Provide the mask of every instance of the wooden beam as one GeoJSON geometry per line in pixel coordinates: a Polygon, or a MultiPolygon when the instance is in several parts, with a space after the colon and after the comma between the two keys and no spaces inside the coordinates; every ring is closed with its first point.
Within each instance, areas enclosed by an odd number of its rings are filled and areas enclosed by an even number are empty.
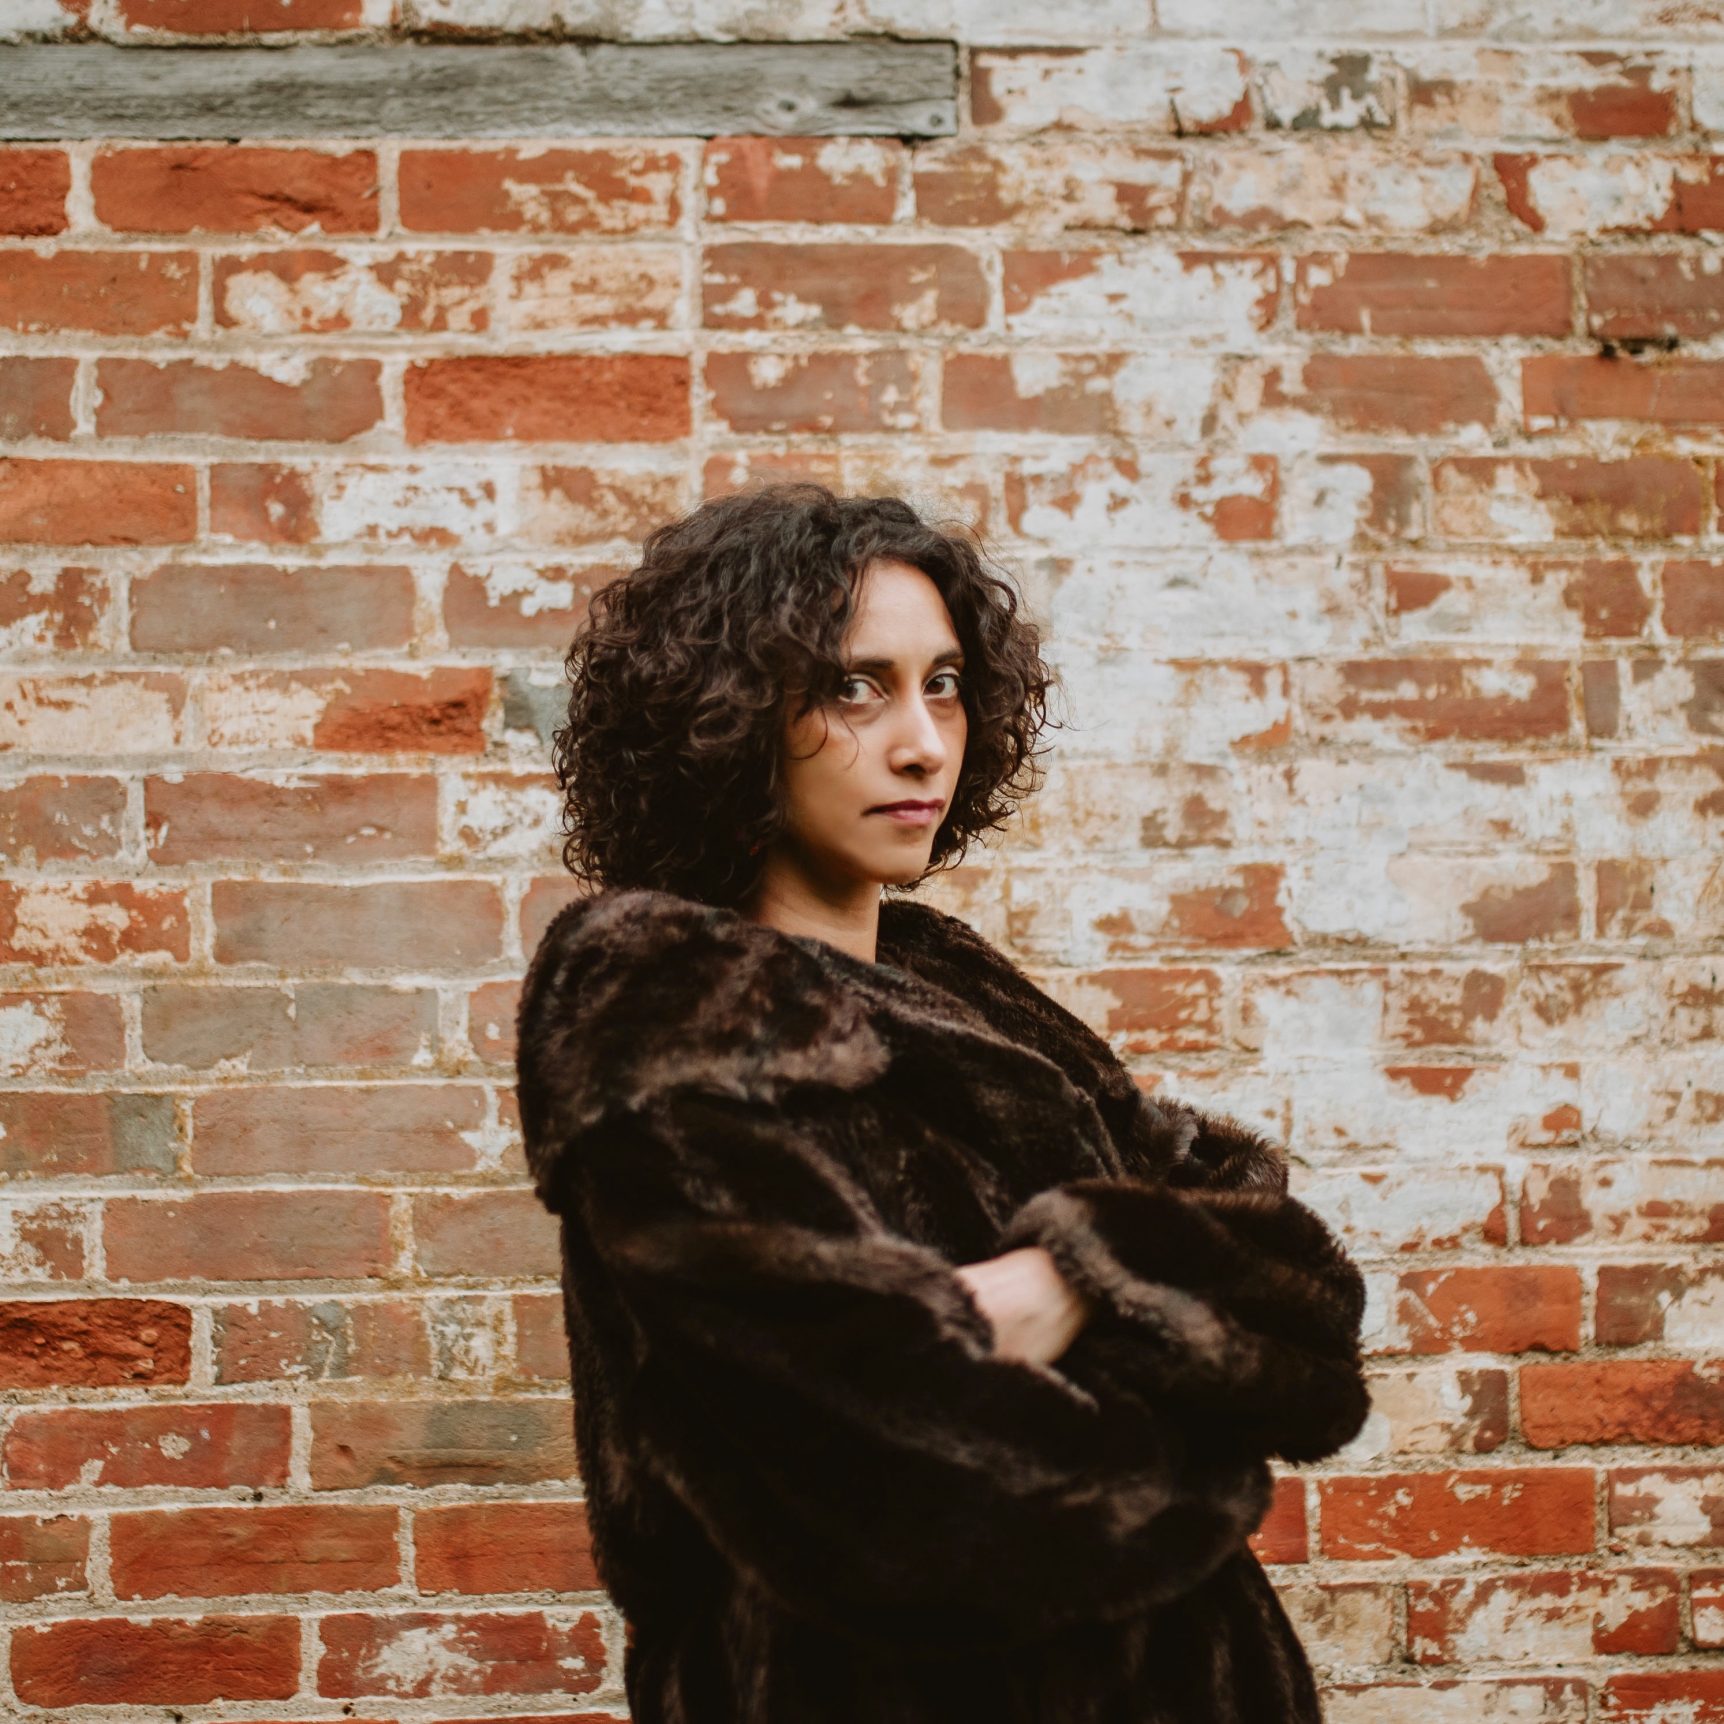
{"type": "Polygon", "coordinates": [[[139,47],[80,44],[0,47],[0,137],[9,140],[369,137],[454,138],[588,135],[950,135],[956,131],[957,50],[951,42],[870,40],[825,43],[495,44],[374,43],[270,48],[139,47]]]}

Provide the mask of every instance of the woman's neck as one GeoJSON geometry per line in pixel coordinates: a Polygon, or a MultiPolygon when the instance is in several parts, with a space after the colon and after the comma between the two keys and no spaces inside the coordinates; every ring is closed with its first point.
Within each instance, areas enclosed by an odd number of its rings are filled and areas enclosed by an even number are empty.
{"type": "Polygon", "coordinates": [[[785,933],[815,937],[870,963],[876,963],[881,889],[877,882],[862,882],[853,891],[837,896],[819,891],[805,879],[768,869],[752,897],[740,907],[744,916],[785,933]]]}

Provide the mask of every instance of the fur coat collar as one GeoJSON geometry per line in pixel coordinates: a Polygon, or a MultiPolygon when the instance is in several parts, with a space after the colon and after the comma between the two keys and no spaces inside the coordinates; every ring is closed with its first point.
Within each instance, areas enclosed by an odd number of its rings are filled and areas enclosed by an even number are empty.
{"type": "Polygon", "coordinates": [[[534,1190],[559,1220],[579,1457],[600,1575],[629,1625],[626,1690],[638,1724],[952,1724],[1123,1724],[1317,1720],[1315,1688],[1301,1648],[1247,1541],[1268,1506],[1271,1456],[1297,1462],[1330,1453],[1358,1431],[1368,1407],[1357,1348],[1363,1283],[1328,1228],[1288,1194],[1285,1156],[1247,1126],[1142,1092],[1102,1040],[962,921],[910,898],[882,902],[876,962],[671,894],[633,888],[572,903],[550,923],[528,968],[518,1019],[518,1095],[534,1190]],[[1048,1367],[996,1357],[989,1323],[951,1268],[1029,1243],[1044,1245],[1097,1312],[1070,1348],[1048,1367]]]}

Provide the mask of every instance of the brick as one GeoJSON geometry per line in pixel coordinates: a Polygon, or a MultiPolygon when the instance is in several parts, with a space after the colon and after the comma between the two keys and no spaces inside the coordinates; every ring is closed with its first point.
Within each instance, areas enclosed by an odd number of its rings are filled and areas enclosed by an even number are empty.
{"type": "Polygon", "coordinates": [[[1395,1322],[1405,1336],[1407,1351],[1423,1354],[1459,1350],[1510,1353],[1576,1350],[1580,1344],[1581,1285],[1578,1270],[1563,1266],[1517,1265],[1497,1267],[1418,1270],[1401,1273],[1396,1282],[1395,1322]]]}
{"type": "Polygon", "coordinates": [[[65,252],[9,252],[0,285],[0,328],[23,334],[156,334],[179,337],[189,333],[198,311],[198,261],[196,252],[65,252]]]}
{"type": "Polygon", "coordinates": [[[1379,156],[1369,151],[1318,154],[1300,143],[1223,145],[1204,153],[1194,175],[1190,199],[1197,226],[1258,231],[1311,228],[1390,234],[1445,233],[1469,224],[1477,194],[1478,167],[1469,156],[1436,154],[1400,156],[1395,175],[1384,174],[1379,156]]]}
{"type": "Polygon", "coordinates": [[[1724,1719],[1724,1668],[1714,1667],[1686,1670],[1663,1668],[1610,1675],[1600,1691],[1601,1709],[1599,1715],[1604,1724],[1664,1724],[1664,1720],[1680,1720],[1682,1724],[1720,1724],[1724,1719]]]}
{"type": "Polygon", "coordinates": [[[12,1683],[20,1699],[30,1706],[58,1708],[89,1704],[180,1706],[222,1701],[287,1700],[298,1688],[300,1628],[297,1616],[209,1615],[186,1620],[158,1617],[137,1621],[105,1616],[18,1627],[11,1638],[12,1683]]]}
{"type": "Polygon", "coordinates": [[[495,962],[501,957],[502,909],[496,884],[482,879],[336,883],[218,879],[212,883],[215,962],[256,963],[300,969],[314,967],[410,969],[466,968],[495,962]]]}
{"type": "Polygon", "coordinates": [[[1080,250],[1006,250],[1001,257],[1005,324],[1008,334],[1104,344],[1117,340],[1121,328],[1176,331],[1179,345],[1255,343],[1273,319],[1280,293],[1278,261],[1266,254],[1093,248],[1080,250]]]}
{"type": "Polygon", "coordinates": [[[620,145],[583,148],[403,149],[399,166],[402,227],[418,232],[620,234],[673,228],[680,219],[681,154],[661,148],[620,145]]]}
{"type": "Polygon", "coordinates": [[[1355,51],[1278,44],[1265,50],[1257,62],[1253,84],[1264,126],[1272,130],[1333,132],[1383,129],[1397,123],[1396,65],[1386,57],[1355,51]]]}
{"type": "MultiPolygon", "coordinates": [[[[1228,768],[1205,762],[1162,762],[1142,767],[1116,761],[1072,761],[1065,773],[1049,779],[1041,793],[1020,809],[1020,831],[1027,846],[1041,849],[1058,832],[1082,829],[1097,850],[1134,848],[1178,851],[1205,845],[1231,846],[1243,820],[1239,782],[1228,768]]],[[[1096,984],[1105,997],[1095,1007],[1111,1017],[1116,999],[1127,1020],[1115,1026],[1127,1036],[1154,1034],[1148,1015],[1157,973],[1136,971],[1098,974],[1096,984]]],[[[1219,1020],[1210,1018],[1209,1009],[1192,999],[1192,1019],[1172,1032],[1206,1037],[1219,1034],[1219,1020]]],[[[1082,976],[1071,978],[1049,977],[1051,988],[1081,999],[1088,993],[1082,976]]],[[[1189,990],[1191,983],[1186,972],[1169,971],[1170,984],[1189,990]]],[[[1151,1051],[1127,1041],[1119,1051],[1151,1051]]]]}
{"type": "Polygon", "coordinates": [[[119,0],[119,18],[128,29],[194,36],[214,34],[265,34],[274,32],[358,29],[365,21],[362,0],[119,0]]]}
{"type": "Polygon", "coordinates": [[[1536,431],[1576,421],[1620,420],[1680,427],[1703,427],[1724,423],[1724,361],[1661,358],[1644,362],[1631,359],[1545,354],[1520,361],[1526,429],[1536,431]]]}
{"type": "Polygon", "coordinates": [[[96,430],[103,436],[203,436],[253,440],[344,442],[379,426],[383,417],[379,364],[370,360],[316,360],[294,365],[291,381],[246,366],[177,360],[159,363],[143,360],[105,359],[98,362],[96,430]]]}
{"type": "Polygon", "coordinates": [[[1607,1512],[1612,1541],[1620,1547],[1716,1548],[1724,1545],[1724,1468],[1677,1464],[1654,1467],[1612,1468],[1607,1481],[1607,1512]]]}
{"type": "MultiPolygon", "coordinates": [[[[610,566],[557,565],[487,558],[470,566],[465,563],[450,566],[444,587],[442,617],[451,647],[502,646],[565,647],[593,595],[622,571],[610,566]]],[[[539,791],[543,782],[534,780],[539,791]]]]}
{"type": "Polygon", "coordinates": [[[1509,995],[1508,977],[1480,965],[1467,965],[1452,970],[1410,965],[1391,967],[1386,974],[1384,996],[1384,1040],[1393,1047],[1416,1049],[1450,1046],[1474,1047],[1494,1044],[1509,995]]]}
{"type": "Polygon", "coordinates": [[[210,501],[211,538],[274,545],[306,545],[318,538],[317,506],[311,474],[305,469],[265,463],[213,463],[210,468],[210,501]]]}
{"type": "Polygon", "coordinates": [[[169,1487],[182,1489],[281,1488],[287,1484],[291,1431],[289,1408],[284,1404],[230,1402],[142,1403],[124,1407],[93,1406],[26,1408],[14,1412],[3,1443],[8,1483],[12,1489],[61,1491],[72,1487],[118,1489],[169,1487]]]}
{"type": "Polygon", "coordinates": [[[1715,1649],[1724,1646],[1724,1569],[1691,1570],[1690,1586],[1694,1644],[1698,1647],[1715,1649]]]}
{"type": "Polygon", "coordinates": [[[1104,47],[1000,50],[982,47],[972,53],[971,117],[976,127],[1041,132],[1052,129],[1109,131],[1120,128],[1181,136],[1240,131],[1252,123],[1246,56],[1235,48],[1207,44],[1179,45],[1139,42],[1124,34],[1104,47]]]}
{"type": "Polygon", "coordinates": [[[107,1205],[103,1226],[109,1278],[116,1281],[349,1279],[385,1274],[393,1256],[388,1234],[387,1192],[303,1189],[287,1191],[210,1191],[182,1199],[114,1198],[107,1205]]]}
{"type": "Polygon", "coordinates": [[[126,1062],[124,1025],[118,997],[94,992],[59,990],[36,992],[0,992],[0,1017],[7,1025],[6,1045],[0,1055],[0,1074],[10,1077],[39,1077],[122,1070],[126,1062]]]}
{"type": "Polygon", "coordinates": [[[536,252],[519,256],[502,297],[502,318],[514,334],[625,328],[667,329],[684,324],[683,259],[680,249],[671,245],[599,242],[555,252],[536,252]]]}
{"type": "Polygon", "coordinates": [[[295,1503],[225,1507],[176,1507],[171,1510],[120,1512],[110,1519],[110,1561],[116,1598],[206,1598],[251,1594],[368,1591],[396,1586],[401,1578],[396,1546],[400,1510],[384,1505],[295,1503]]]}
{"type": "Polygon", "coordinates": [[[947,353],[941,377],[940,418],[947,431],[1018,431],[1046,436],[1142,436],[1196,441],[1214,405],[1219,367],[1208,353],[1082,353],[1015,348],[1009,353],[947,353]]]}
{"type": "Polygon", "coordinates": [[[1659,570],[1662,595],[1661,622],[1666,634],[1672,637],[1703,638],[1724,638],[1724,562],[1716,560],[1684,559],[1663,562],[1659,570]]]}
{"type": "Polygon", "coordinates": [[[86,674],[0,674],[0,748],[24,750],[39,758],[59,754],[123,754],[178,748],[183,742],[187,690],[182,676],[165,672],[94,672],[86,674]]]}
{"type": "Polygon", "coordinates": [[[379,1173],[471,1173],[479,1170],[477,1142],[485,1121],[486,1094],[479,1086],[448,1083],[424,1084],[396,1082],[384,1085],[252,1085],[219,1089],[196,1096],[191,1103],[191,1168],[198,1177],[340,1174],[358,1164],[379,1173]]]}
{"type": "Polygon", "coordinates": [[[977,228],[1009,225],[1037,233],[1095,230],[1141,233],[1178,225],[1183,215],[1186,178],[1184,159],[1172,152],[1155,152],[1127,142],[1076,140],[949,144],[917,153],[913,181],[917,211],[921,220],[945,227],[977,228]]]}
{"type": "Polygon", "coordinates": [[[1522,1211],[1522,1236],[1527,1243],[1564,1245],[1591,1239],[1601,1243],[1714,1243],[1724,1239],[1724,1199],[1717,1190],[1715,1165],[1704,1160],[1691,1162],[1650,1158],[1643,1160],[1591,1161],[1577,1164],[1535,1163],[1526,1170],[1522,1211]]]}
{"type": "Polygon", "coordinates": [[[1341,1231],[1350,1251],[1362,1257],[1389,1256],[1401,1251],[1467,1249],[1507,1244],[1502,1174],[1497,1168],[1425,1167],[1410,1164],[1390,1170],[1369,1169],[1325,1170],[1307,1175],[1298,1195],[1341,1231]]]}
{"type": "Polygon", "coordinates": [[[1389,337],[1436,337],[1565,336],[1573,327],[1567,256],[1557,253],[1479,257],[1385,251],[1379,252],[1309,254],[1296,259],[1293,292],[1296,325],[1301,329],[1389,337]]]}
{"type": "Polygon", "coordinates": [[[125,1176],[137,1179],[174,1172],[179,1148],[172,1097],[138,1092],[27,1092],[0,1093],[0,1168],[11,1177],[42,1178],[66,1175],[87,1178],[125,1176]]]}
{"type": "Polygon", "coordinates": [[[1584,457],[1497,459],[1487,457],[1446,459],[1433,464],[1437,530],[1451,537],[1535,543],[1554,538],[1606,538],[1655,539],[1698,534],[1704,519],[1705,500],[1701,474],[1695,462],[1674,456],[1644,455],[1613,460],[1584,457]]]}
{"type": "Polygon", "coordinates": [[[1618,232],[1704,233],[1724,226],[1724,157],[1646,152],[1640,155],[1498,154],[1493,160],[1509,211],[1530,230],[1565,240],[1618,232]]]}
{"type": "Polygon", "coordinates": [[[1306,1562],[1309,1553],[1304,1482],[1296,1476],[1284,1475],[1276,1478],[1270,1508],[1250,1540],[1252,1550],[1263,1563],[1274,1565],[1306,1562]]]}
{"type": "Polygon", "coordinates": [[[1220,1047],[1222,1040],[1222,976],[1216,969],[1171,965],[1090,969],[1072,978],[1047,977],[1045,991],[1072,1009],[1095,1015],[1097,1026],[1121,1056],[1152,1052],[1198,1051],[1220,1047]]]}
{"type": "Polygon", "coordinates": [[[722,426],[737,433],[836,433],[913,430],[922,425],[918,400],[922,363],[920,355],[898,350],[880,350],[859,354],[830,351],[809,353],[713,352],[706,357],[703,380],[713,415],[722,426]]]}
{"type": "Polygon", "coordinates": [[[593,1563],[585,1502],[508,1502],[443,1504],[419,1510],[413,1518],[417,1581],[421,1593],[502,1593],[546,1590],[560,1593],[595,1591],[602,1586],[593,1563]]]}
{"type": "Polygon", "coordinates": [[[588,442],[595,441],[655,442],[686,436],[690,426],[688,361],[681,356],[633,354],[449,358],[410,364],[405,379],[407,436],[410,443],[520,441],[588,442]]]}
{"type": "Polygon", "coordinates": [[[190,1369],[191,1308],[162,1300],[100,1299],[19,1301],[0,1304],[0,1384],[9,1389],[80,1388],[188,1382],[190,1369]]]}
{"type": "Polygon", "coordinates": [[[1625,558],[1593,557],[1548,558],[1526,555],[1509,557],[1444,557],[1436,566],[1389,563],[1383,569],[1385,608],[1394,634],[1404,640],[1480,639],[1519,644],[1544,639],[1568,642],[1638,638],[1646,632],[1654,608],[1639,566],[1625,558]]]}
{"type": "Polygon", "coordinates": [[[114,231],[158,233],[366,234],[378,231],[378,160],[370,149],[333,154],[312,149],[234,143],[229,145],[155,145],[99,150],[90,164],[96,219],[114,231]]]}
{"type": "Polygon", "coordinates": [[[1258,361],[1244,367],[1235,383],[1237,408],[1243,418],[1257,424],[1285,411],[1294,424],[1307,414],[1340,432],[1379,436],[1437,436],[1475,426],[1490,428],[1498,415],[1497,389],[1481,358],[1471,356],[1358,355],[1317,352],[1291,361],[1258,361]]]}
{"type": "Polygon", "coordinates": [[[465,775],[451,783],[447,803],[447,824],[453,841],[464,855],[496,861],[521,860],[537,861],[552,869],[560,864],[563,836],[559,798],[546,796],[542,772],[507,773],[465,775]]]}
{"type": "Polygon", "coordinates": [[[1588,332],[1599,337],[1704,339],[1724,328],[1724,264],[1713,252],[1698,253],[1635,253],[1620,255],[1592,252],[1581,257],[1581,280],[1588,332]]]}
{"type": "Polygon", "coordinates": [[[70,162],[64,150],[17,147],[0,147],[0,234],[23,237],[47,236],[61,233],[69,226],[66,205],[71,183],[70,162]]]}
{"type": "Polygon", "coordinates": [[[1120,870],[1105,885],[1073,893],[1067,902],[1042,898],[1049,886],[1028,872],[1012,884],[1008,915],[1012,941],[1035,961],[1091,965],[1130,961],[1170,951],[1279,949],[1292,943],[1282,894],[1283,876],[1278,864],[1175,858],[1147,867],[1120,870]]]}
{"type": "Polygon", "coordinates": [[[248,656],[404,649],[413,641],[415,592],[411,571],[403,566],[327,565],[301,568],[254,564],[212,566],[168,564],[132,581],[130,642],[135,651],[167,653],[229,653],[248,656]]]}
{"type": "Polygon", "coordinates": [[[71,966],[116,964],[131,960],[184,963],[190,958],[189,921],[184,887],[141,885],[126,881],[27,879],[0,884],[0,962],[71,966]]]}
{"type": "Polygon", "coordinates": [[[432,856],[437,848],[437,795],[435,778],[417,773],[293,774],[280,783],[253,773],[190,772],[172,777],[151,776],[144,780],[144,826],[147,851],[153,861],[166,864],[223,860],[332,861],[355,863],[432,856]]]}
{"type": "Polygon", "coordinates": [[[979,328],[987,318],[988,290],[978,255],[954,244],[866,245],[851,243],[778,243],[761,241],[711,244],[704,249],[702,268],[702,322],[706,328],[725,329],[934,331],[979,328]]]}
{"type": "Polygon", "coordinates": [[[306,982],[291,988],[172,983],[147,986],[141,996],[141,1039],[144,1056],[153,1063],[209,1070],[226,1061],[245,1061],[248,1073],[380,1065],[411,1066],[423,1060],[437,1040],[436,995],[430,989],[306,982]]]}
{"type": "Polygon", "coordinates": [[[87,1592],[90,1522],[74,1514],[10,1514],[0,1519],[0,1602],[14,1604],[87,1592]]]}
{"type": "Polygon", "coordinates": [[[189,542],[195,535],[196,513],[194,469],[180,464],[57,460],[0,459],[0,543],[111,546],[138,544],[168,545],[189,542]]]}
{"type": "Polygon", "coordinates": [[[89,861],[110,858],[118,853],[125,820],[126,791],[123,782],[116,777],[76,774],[39,774],[0,788],[0,850],[20,868],[35,869],[48,862],[89,861]]]}
{"type": "Polygon", "coordinates": [[[225,672],[211,675],[206,682],[207,746],[246,750],[301,747],[330,752],[381,754],[400,753],[471,754],[483,751],[485,718],[491,691],[491,671],[484,667],[449,666],[420,672],[357,668],[347,671],[225,672]]]}
{"type": "Polygon", "coordinates": [[[574,463],[528,467],[521,474],[519,505],[521,536],[531,543],[559,546],[617,540],[636,542],[657,523],[683,512],[689,505],[686,495],[686,478],[680,466],[669,470],[574,463]]]}
{"type": "Polygon", "coordinates": [[[1340,1665],[1357,1668],[1393,1662],[1398,1654],[1398,1637],[1395,1625],[1395,1587],[1371,1582],[1299,1584],[1282,1581],[1275,1590],[1309,1658],[1317,1668],[1340,1665]]]}
{"type": "Polygon", "coordinates": [[[568,1385],[572,1377],[560,1293],[540,1295],[527,1293],[515,1295],[511,1301],[515,1326],[514,1370],[523,1379],[568,1385]]]}
{"type": "Polygon", "coordinates": [[[1443,1365],[1393,1369],[1373,1364],[1367,1376],[1372,1405],[1366,1426],[1344,1451],[1343,1459],[1350,1464],[1406,1455],[1466,1455],[1490,1453],[1502,1448],[1511,1435],[1508,1371],[1500,1369],[1443,1365]]]}
{"type": "Polygon", "coordinates": [[[1528,1444],[1540,1448],[1599,1443],[1646,1443],[1708,1446],[1724,1440],[1724,1384],[1719,1381],[1720,1360],[1698,1365],[1684,1360],[1593,1360],[1523,1366],[1520,1374],[1521,1422],[1528,1444]]]}
{"type": "Polygon", "coordinates": [[[1589,1685],[1581,1678],[1534,1677],[1495,1679],[1478,1678],[1416,1683],[1383,1682],[1331,1684],[1324,1690],[1325,1718],[1329,1724],[1532,1724],[1587,1724],[1589,1685]]]}
{"type": "Polygon", "coordinates": [[[420,1274],[441,1279],[460,1277],[482,1279],[491,1274],[500,1253],[506,1254],[518,1274],[556,1277],[558,1270],[556,1222],[534,1206],[533,1194],[523,1189],[501,1189],[453,1194],[419,1194],[414,1198],[415,1264],[420,1274]]]}
{"type": "Polygon", "coordinates": [[[1645,747],[1682,746],[1695,737],[1715,736],[1724,731],[1724,660],[1658,655],[1628,660],[1595,661],[1585,669],[1589,735],[1603,735],[1645,747]]]}
{"type": "Polygon", "coordinates": [[[305,1300],[258,1299],[213,1307],[211,1329],[216,1383],[266,1381],[356,1381],[387,1378],[427,1378],[430,1373],[429,1352],[421,1316],[423,1301],[397,1298],[305,1300]]]}
{"type": "Polygon", "coordinates": [[[1527,51],[1490,46],[1432,44],[1413,51],[1407,69],[1406,129],[1416,135],[1525,138],[1554,141],[1668,137],[1678,130],[1682,75],[1675,62],[1602,51],[1527,51]]]}
{"type": "Polygon", "coordinates": [[[26,356],[0,356],[0,438],[11,440],[43,439],[66,440],[75,430],[72,396],[78,366],[75,359],[26,356]]]}
{"type": "Polygon", "coordinates": [[[493,267],[491,254],[477,251],[400,252],[379,256],[343,254],[324,249],[281,252],[255,252],[215,258],[213,268],[213,300],[217,326],[259,335],[305,336],[338,333],[482,333],[490,328],[489,289],[493,267]]]}
{"type": "Polygon", "coordinates": [[[1665,1654],[1676,1651],[1681,1637],[1678,1578],[1671,1569],[1618,1569],[1606,1571],[1565,1571],[1409,1582],[1407,1640],[1413,1659],[1426,1664],[1470,1664],[1497,1661],[1562,1664],[1612,1656],[1665,1654]]]}
{"type": "Polygon", "coordinates": [[[1437,658],[1351,659],[1311,666],[1301,691],[1310,735],[1323,741],[1396,740],[1407,742],[1486,741],[1510,743],[1565,739],[1571,732],[1573,720],[1565,660],[1520,658],[1508,663],[1479,659],[1437,658]]]}
{"type": "Polygon", "coordinates": [[[1540,1467],[1322,1478],[1318,1480],[1322,1553],[1329,1557],[1358,1560],[1379,1560],[1402,1556],[1429,1558],[1462,1553],[1487,1553],[1510,1556],[1579,1555],[1593,1550],[1593,1475],[1588,1469],[1548,1466],[1540,1467]]]}
{"type": "Polygon", "coordinates": [[[1676,1263],[1628,1264],[1602,1263],[1598,1270],[1595,1329],[1600,1346],[1630,1346],[1653,1341],[1684,1348],[1706,1348],[1718,1302],[1724,1299],[1724,1269],[1676,1263]]]}
{"type": "MultiPolygon", "coordinates": [[[[1346,27],[1368,35],[1421,36],[1428,27],[1424,9],[1414,0],[1368,0],[1362,5],[1351,5],[1342,0],[1246,0],[1228,19],[1229,34],[1237,32],[1240,39],[1258,41],[1308,32],[1318,35],[1346,27]]],[[[1168,34],[1206,38],[1216,33],[1217,21],[1213,8],[1201,0],[1158,0],[1158,26],[1168,34]]]]}
{"type": "Polygon", "coordinates": [[[1141,454],[1093,454],[1074,462],[1066,456],[1012,458],[1005,466],[1006,516],[1014,532],[1026,538],[1064,544],[1080,523],[1093,545],[1123,548],[1214,544],[1267,539],[1274,533],[1279,469],[1273,456],[1219,454],[1214,456],[1146,451],[1141,454]]]}
{"type": "Polygon", "coordinates": [[[565,1696],[591,1692],[606,1681],[606,1649],[599,1618],[588,1612],[569,1619],[537,1611],[440,1613],[395,1610],[389,1614],[331,1613],[319,1619],[319,1637],[324,1649],[317,1669],[317,1691],[322,1695],[424,1696],[513,1694],[565,1696]],[[425,1659],[420,1649],[434,1644],[442,1654],[435,1660],[425,1659]]]}
{"type": "Polygon", "coordinates": [[[505,1399],[416,1401],[329,1400],[312,1403],[309,1472],[313,1490],[344,1490],[385,1485],[530,1484],[576,1477],[576,1457],[567,1403],[551,1397],[505,1399]]]}
{"type": "Polygon", "coordinates": [[[18,1282],[20,1292],[27,1285],[45,1285],[80,1280],[88,1273],[86,1258],[87,1209],[72,1202],[32,1202],[19,1198],[0,1206],[0,1275],[18,1282]]]}
{"type": "Polygon", "coordinates": [[[110,582],[100,570],[73,566],[43,568],[39,566],[11,569],[0,567],[0,642],[18,656],[96,650],[106,641],[113,595],[110,582]]]}
{"type": "Polygon", "coordinates": [[[706,217],[714,221],[755,222],[809,222],[827,224],[887,224],[893,220],[906,150],[898,140],[863,138],[780,139],[765,136],[709,139],[704,149],[702,172],[706,217]]]}

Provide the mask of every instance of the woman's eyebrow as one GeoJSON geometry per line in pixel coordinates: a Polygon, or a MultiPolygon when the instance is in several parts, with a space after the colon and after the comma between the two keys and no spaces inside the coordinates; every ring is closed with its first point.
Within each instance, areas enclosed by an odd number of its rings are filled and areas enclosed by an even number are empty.
{"type": "MultiPolygon", "coordinates": [[[[845,668],[853,670],[889,670],[895,668],[898,661],[889,657],[868,657],[845,660],[845,668]]],[[[935,665],[962,660],[964,655],[961,648],[954,646],[937,653],[930,662],[935,665]]]]}

